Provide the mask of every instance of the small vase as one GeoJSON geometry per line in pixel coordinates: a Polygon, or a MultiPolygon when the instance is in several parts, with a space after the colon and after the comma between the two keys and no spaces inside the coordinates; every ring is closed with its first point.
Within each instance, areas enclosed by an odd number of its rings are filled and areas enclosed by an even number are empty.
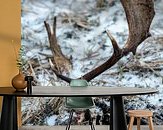
{"type": "Polygon", "coordinates": [[[27,83],[24,78],[25,78],[25,77],[21,71],[19,69],[19,73],[17,75],[13,77],[12,81],[12,85],[16,90],[17,91],[25,91],[23,90],[27,87],[27,83]]]}

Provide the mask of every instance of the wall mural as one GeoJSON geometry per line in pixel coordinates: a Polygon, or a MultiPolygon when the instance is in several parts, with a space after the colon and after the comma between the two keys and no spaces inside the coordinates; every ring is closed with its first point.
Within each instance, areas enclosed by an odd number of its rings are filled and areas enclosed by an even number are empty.
{"type": "MultiPolygon", "coordinates": [[[[129,31],[124,9],[120,1],[108,0],[45,0],[22,0],[22,12],[21,16],[22,32],[22,43],[23,65],[24,73],[34,75],[34,80],[33,85],[46,86],[51,86],[68,85],[68,83],[71,79],[80,78],[80,77],[88,80],[91,84],[96,86],[100,85],[122,87],[133,87],[156,88],[159,90],[159,94],[142,96],[138,96],[124,97],[126,111],[130,109],[149,109],[154,112],[154,124],[163,125],[163,59],[163,30],[163,23],[161,22],[163,19],[163,0],[155,0],[154,3],[155,15],[149,30],[151,35],[137,47],[135,56],[131,53],[127,52],[127,55],[118,60],[116,59],[114,64],[102,73],[95,77],[86,74],[112,57],[113,51],[112,43],[109,38],[114,37],[118,44],[119,48],[123,48],[127,40],[129,33],[129,31]]],[[[28,124],[47,125],[63,125],[67,123],[69,112],[64,109],[63,105],[64,99],[62,98],[22,98],[22,121],[24,125],[28,124]]],[[[106,115],[109,117],[110,106],[109,97],[105,98],[95,98],[96,109],[90,109],[95,120],[102,124],[110,124],[106,120],[106,115]]],[[[84,111],[77,111],[73,120],[74,124],[84,123],[82,115],[84,111]]],[[[148,19],[145,25],[142,24],[145,29],[148,25],[148,19]]],[[[147,124],[147,122],[144,118],[141,123],[147,124]]],[[[138,42],[138,36],[134,40],[138,42]]],[[[115,46],[114,51],[119,50],[115,46]]],[[[132,47],[131,52],[135,51],[132,47]]],[[[133,31],[136,32],[137,28],[133,31]]]]}

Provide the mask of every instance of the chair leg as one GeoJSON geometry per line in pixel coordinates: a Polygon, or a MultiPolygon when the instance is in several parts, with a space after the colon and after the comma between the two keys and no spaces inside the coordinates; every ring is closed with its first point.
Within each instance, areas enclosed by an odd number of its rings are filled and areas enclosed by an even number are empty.
{"type": "Polygon", "coordinates": [[[88,115],[89,113],[89,125],[91,126],[91,130],[95,130],[94,124],[93,123],[93,119],[92,119],[90,111],[89,111],[88,115]]]}
{"type": "Polygon", "coordinates": [[[149,122],[149,126],[150,130],[154,130],[153,124],[152,117],[149,117],[148,120],[149,122]]]}
{"type": "Polygon", "coordinates": [[[128,130],[132,130],[133,123],[134,121],[134,116],[133,118],[131,115],[130,120],[128,127],[128,130]]]}
{"type": "Polygon", "coordinates": [[[137,117],[137,130],[140,130],[140,124],[141,118],[139,117],[137,117]]]}
{"type": "Polygon", "coordinates": [[[91,117],[90,121],[91,120],[90,126],[91,124],[91,130],[95,130],[95,128],[93,122],[91,117]]]}
{"type": "Polygon", "coordinates": [[[66,130],[69,130],[70,128],[70,127],[72,120],[73,114],[73,110],[71,110],[70,113],[69,117],[69,121],[66,127],[66,130]]]}

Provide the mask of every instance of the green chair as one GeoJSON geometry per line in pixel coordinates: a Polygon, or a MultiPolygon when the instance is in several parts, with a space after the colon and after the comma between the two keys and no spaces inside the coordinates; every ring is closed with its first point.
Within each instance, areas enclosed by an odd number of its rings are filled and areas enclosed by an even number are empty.
{"type": "MultiPolygon", "coordinates": [[[[65,107],[71,110],[70,113],[69,117],[69,121],[67,125],[66,130],[69,130],[70,129],[71,121],[72,123],[73,112],[76,110],[80,110],[78,109],[84,110],[85,108],[88,113],[89,111],[90,120],[89,118],[89,123],[91,126],[91,130],[95,130],[95,128],[92,122],[92,120],[89,109],[93,107],[94,107],[94,103],[92,97],[66,97],[65,102],[65,107]]],[[[88,86],[88,82],[86,80],[80,79],[73,79],[75,80],[71,80],[70,85],[70,87],[86,87],[88,86]]]]}

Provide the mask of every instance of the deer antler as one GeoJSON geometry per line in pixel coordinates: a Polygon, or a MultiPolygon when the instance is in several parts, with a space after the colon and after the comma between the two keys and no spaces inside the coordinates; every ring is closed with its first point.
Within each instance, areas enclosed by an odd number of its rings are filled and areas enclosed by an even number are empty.
{"type": "Polygon", "coordinates": [[[124,8],[126,14],[127,22],[128,20],[129,31],[129,35],[128,40],[124,48],[126,48],[128,52],[129,51],[133,52],[134,55],[136,52],[137,46],[141,43],[147,38],[150,36],[149,29],[152,21],[155,14],[154,9],[154,5],[153,0],[121,0],[121,2],[124,8]]]}
{"type": "MultiPolygon", "coordinates": [[[[116,63],[124,56],[131,52],[134,54],[136,53],[136,50],[139,45],[146,39],[150,36],[149,29],[155,13],[154,10],[154,5],[153,0],[121,0],[122,5],[125,11],[126,16],[129,28],[129,36],[126,43],[122,49],[119,47],[116,41],[108,31],[106,31],[108,36],[110,39],[112,43],[114,51],[111,57],[105,62],[101,65],[94,69],[89,72],[81,77],[79,78],[87,79],[85,80],[89,81],[96,77],[111,67],[116,63]]],[[[58,76],[64,80],[66,79],[66,76],[60,75],[58,76]]]]}
{"type": "Polygon", "coordinates": [[[61,75],[62,72],[66,72],[70,70],[71,66],[71,64],[70,60],[66,57],[64,55],[62,52],[60,47],[57,41],[56,32],[56,17],[54,17],[53,27],[52,31],[49,24],[45,21],[44,20],[44,24],[46,28],[49,40],[51,50],[53,54],[53,58],[48,60],[50,61],[49,62],[51,67],[57,76],[66,81],[69,82],[71,81],[71,79],[67,77],[61,75]]]}
{"type": "Polygon", "coordinates": [[[117,43],[115,39],[113,38],[109,32],[107,32],[108,35],[112,43],[114,51],[113,55],[107,61],[101,65],[83,76],[83,78],[89,81],[97,76],[103,72],[108,69],[116,63],[125,55],[126,55],[130,52],[132,52],[134,55],[136,52],[136,50],[139,44],[143,42],[144,40],[150,36],[149,29],[153,18],[155,13],[154,10],[154,5],[153,0],[121,0],[121,2],[125,11],[126,16],[129,28],[129,36],[127,41],[125,45],[122,49],[119,48],[117,43]]]}

